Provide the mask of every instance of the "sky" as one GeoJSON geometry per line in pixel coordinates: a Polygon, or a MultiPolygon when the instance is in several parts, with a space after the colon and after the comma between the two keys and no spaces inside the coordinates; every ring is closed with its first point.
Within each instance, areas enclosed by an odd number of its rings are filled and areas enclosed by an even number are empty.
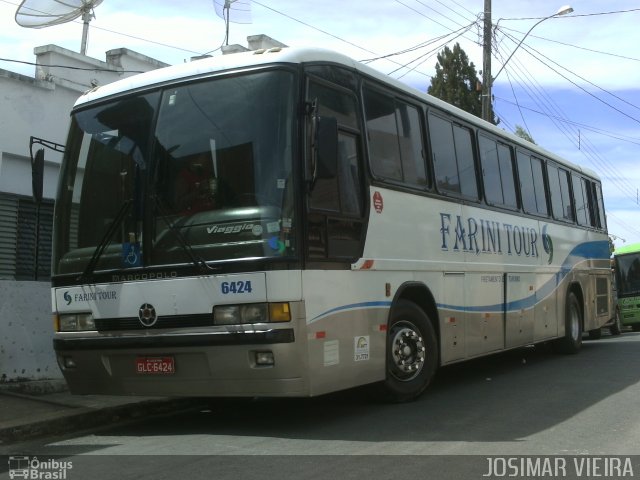
{"type": "MultiPolygon", "coordinates": [[[[549,18],[565,5],[554,0],[520,1],[493,1],[491,16],[494,35],[492,63],[494,107],[502,128],[512,133],[518,125],[526,129],[538,145],[597,173],[602,179],[609,232],[617,246],[640,241],[640,50],[640,4],[635,0],[574,0],[572,14],[549,18]]],[[[301,0],[238,0],[250,4],[250,23],[230,23],[228,43],[245,45],[248,35],[265,34],[289,46],[318,46],[339,51],[425,92],[435,71],[436,53],[459,42],[478,72],[482,70],[483,0],[361,0],[312,2],[301,0]]],[[[107,50],[124,47],[173,65],[202,54],[218,55],[225,38],[225,24],[214,9],[213,0],[105,0],[94,9],[95,17],[90,24],[87,55],[104,61],[107,50]]],[[[35,62],[34,47],[53,44],[79,52],[82,34],[82,20],[40,29],[23,28],[14,21],[19,0],[0,0],[0,68],[33,76],[34,66],[17,62],[35,62]]]]}

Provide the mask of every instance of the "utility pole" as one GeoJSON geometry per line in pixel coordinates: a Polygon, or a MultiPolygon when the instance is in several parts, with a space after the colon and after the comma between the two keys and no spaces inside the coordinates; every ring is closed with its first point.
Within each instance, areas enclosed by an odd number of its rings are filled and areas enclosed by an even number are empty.
{"type": "Polygon", "coordinates": [[[491,99],[492,95],[491,90],[492,79],[491,72],[491,56],[492,36],[491,27],[492,29],[491,16],[491,0],[484,0],[484,18],[483,41],[483,73],[481,101],[482,119],[490,122],[494,119],[491,118],[491,99]]]}

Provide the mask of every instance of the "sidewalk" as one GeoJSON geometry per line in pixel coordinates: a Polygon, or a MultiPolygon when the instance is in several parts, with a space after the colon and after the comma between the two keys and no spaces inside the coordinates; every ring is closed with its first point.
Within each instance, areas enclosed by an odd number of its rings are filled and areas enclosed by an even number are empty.
{"type": "Polygon", "coordinates": [[[35,381],[0,383],[0,445],[6,445],[39,436],[69,433],[75,431],[107,425],[111,423],[138,418],[144,416],[182,410],[195,406],[197,402],[191,398],[137,397],[93,395],[76,396],[69,393],[63,380],[35,381]]]}

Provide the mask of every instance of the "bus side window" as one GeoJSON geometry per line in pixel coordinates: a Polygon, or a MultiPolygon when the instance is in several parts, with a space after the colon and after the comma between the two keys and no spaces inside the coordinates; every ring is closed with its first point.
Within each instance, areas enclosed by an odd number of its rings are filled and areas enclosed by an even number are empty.
{"type": "Polygon", "coordinates": [[[519,180],[523,210],[527,213],[536,214],[546,216],[548,215],[548,211],[544,181],[543,165],[541,160],[522,152],[518,151],[516,155],[518,168],[519,180]]]}
{"type": "Polygon", "coordinates": [[[335,178],[317,178],[309,197],[308,256],[317,259],[352,259],[361,254],[362,246],[364,203],[362,182],[360,136],[357,119],[356,96],[350,92],[319,81],[309,81],[307,100],[317,100],[318,114],[338,118],[338,157],[337,174],[335,178]]]}
{"type": "Polygon", "coordinates": [[[606,218],[603,199],[601,187],[600,183],[594,183],[595,189],[594,196],[595,194],[594,204],[597,205],[598,214],[596,219],[597,221],[597,227],[603,230],[606,230],[606,218]]]}
{"type": "Polygon", "coordinates": [[[603,207],[600,202],[599,185],[595,182],[584,178],[582,179],[584,187],[585,196],[589,213],[589,220],[592,227],[599,229],[603,229],[603,224],[602,219],[604,214],[603,207]]]}
{"type": "MultiPolygon", "coordinates": [[[[327,85],[314,82],[309,82],[308,100],[317,100],[319,115],[337,118],[339,126],[339,131],[342,132],[346,129],[357,129],[356,101],[354,96],[341,90],[335,89],[327,85]]],[[[339,180],[340,172],[345,172],[339,164],[338,169],[338,177],[330,179],[317,179],[312,192],[310,201],[312,209],[340,212],[345,205],[341,205],[341,193],[348,194],[348,192],[341,192],[340,187],[343,179],[339,180]]],[[[339,134],[338,154],[339,162],[342,162],[350,155],[341,150],[347,148],[341,135],[339,134]]]]}
{"type": "Polygon", "coordinates": [[[548,164],[548,177],[551,194],[552,210],[555,219],[566,221],[574,221],[573,204],[569,187],[569,173],[565,170],[554,165],[548,164]]]}
{"type": "Polygon", "coordinates": [[[422,135],[421,116],[417,108],[371,88],[364,88],[363,93],[370,160],[372,171],[377,177],[424,189],[427,185],[427,179],[423,152],[424,148],[422,135]]]}
{"type": "Polygon", "coordinates": [[[437,186],[440,191],[478,200],[478,191],[471,131],[464,127],[460,126],[429,112],[429,133],[432,149],[432,154],[437,186]]]}
{"type": "Polygon", "coordinates": [[[572,185],[573,189],[577,223],[582,226],[592,226],[592,221],[591,214],[587,200],[584,182],[584,179],[572,173],[572,185]]]}
{"type": "Polygon", "coordinates": [[[513,162],[511,148],[506,145],[497,142],[483,135],[479,135],[479,155],[481,161],[485,195],[487,202],[491,205],[499,205],[514,209],[518,206],[516,197],[513,170],[513,162]]]}

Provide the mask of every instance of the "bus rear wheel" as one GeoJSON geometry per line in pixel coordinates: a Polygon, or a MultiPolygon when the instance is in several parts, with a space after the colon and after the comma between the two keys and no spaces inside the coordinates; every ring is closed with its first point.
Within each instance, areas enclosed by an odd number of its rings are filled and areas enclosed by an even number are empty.
{"type": "Polygon", "coordinates": [[[427,388],[437,368],[438,356],[438,346],[434,328],[427,314],[413,302],[401,300],[393,307],[388,327],[386,362],[386,378],[383,384],[383,397],[388,400],[396,402],[404,402],[414,400],[427,388]]]}
{"type": "Polygon", "coordinates": [[[615,316],[615,320],[613,324],[609,327],[610,333],[611,335],[616,336],[621,334],[622,330],[620,316],[619,310],[616,308],[615,316]]]}
{"type": "Polygon", "coordinates": [[[580,349],[582,344],[582,310],[579,301],[574,293],[570,292],[567,297],[565,309],[565,333],[563,337],[556,340],[553,345],[556,351],[560,353],[571,354],[577,353],[580,349]]]}

